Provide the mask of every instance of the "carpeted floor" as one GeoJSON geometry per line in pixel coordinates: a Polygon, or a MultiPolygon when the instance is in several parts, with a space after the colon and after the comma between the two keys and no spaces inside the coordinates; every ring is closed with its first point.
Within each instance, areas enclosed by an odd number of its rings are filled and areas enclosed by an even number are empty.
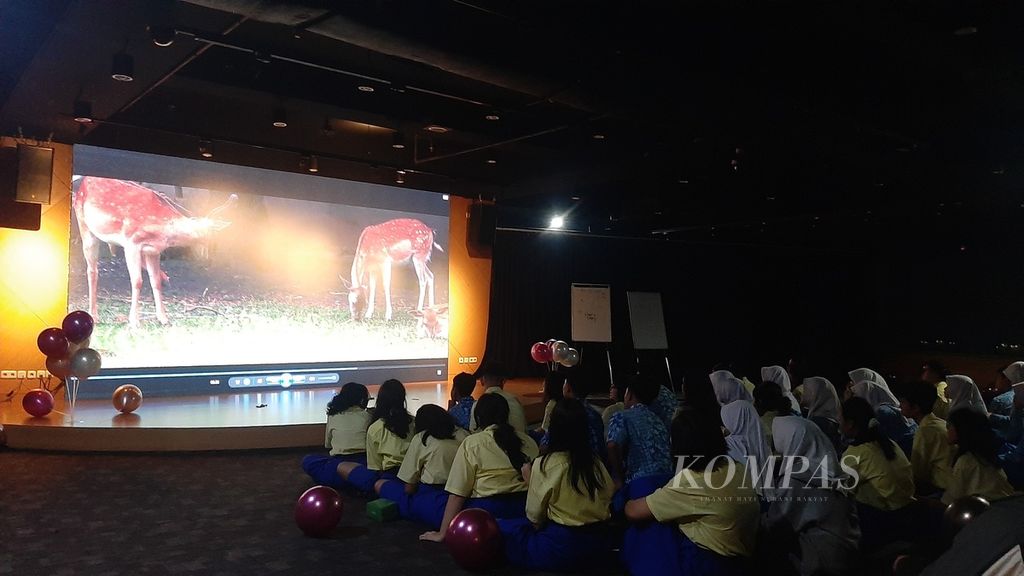
{"type": "MultiPolygon", "coordinates": [[[[416,540],[424,528],[402,520],[380,524],[365,517],[365,501],[345,494],[345,513],[336,531],[327,539],[306,538],[293,521],[293,507],[300,494],[312,484],[299,467],[302,450],[188,454],[122,454],[108,455],[20,452],[0,448],[0,575],[29,576],[187,574],[217,575],[226,574],[352,575],[427,576],[462,574],[442,545],[416,540]]],[[[492,574],[518,574],[505,566],[492,574]]],[[[606,574],[620,573],[614,566],[606,574]]]]}

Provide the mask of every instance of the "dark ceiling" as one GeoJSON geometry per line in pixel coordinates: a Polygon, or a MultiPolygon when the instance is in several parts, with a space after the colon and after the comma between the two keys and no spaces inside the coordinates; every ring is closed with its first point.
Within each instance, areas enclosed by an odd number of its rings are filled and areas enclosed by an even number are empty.
{"type": "Polygon", "coordinates": [[[5,134],[197,157],[199,139],[213,140],[217,161],[300,171],[301,154],[317,154],[321,175],[395,184],[397,169],[406,169],[405,186],[497,201],[502,226],[540,226],[553,211],[569,211],[570,227],[595,233],[706,241],[777,242],[850,248],[865,234],[886,234],[908,227],[949,232],[955,245],[967,229],[1009,225],[1024,217],[1024,8],[1021,2],[944,0],[627,2],[512,0],[337,1],[211,0],[171,1],[16,0],[6,3],[0,23],[0,130],[5,134]],[[111,58],[122,49],[134,58],[134,82],[111,80],[111,58]],[[71,117],[75,98],[91,102],[96,123],[81,126],[71,117]],[[176,30],[171,47],[154,46],[152,31],[176,30]],[[274,107],[286,109],[288,127],[270,126],[274,107]],[[392,148],[396,132],[404,136],[405,149],[392,148]]]}

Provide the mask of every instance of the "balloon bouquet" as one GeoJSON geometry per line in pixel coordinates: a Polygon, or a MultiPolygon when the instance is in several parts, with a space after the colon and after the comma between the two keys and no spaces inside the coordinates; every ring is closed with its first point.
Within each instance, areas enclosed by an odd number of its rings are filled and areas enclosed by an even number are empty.
{"type": "MultiPolygon", "coordinates": [[[[102,363],[100,354],[89,346],[94,324],[93,318],[86,312],[79,310],[70,313],[65,317],[60,328],[53,327],[47,328],[40,333],[37,339],[37,344],[40,351],[47,356],[46,367],[49,372],[64,381],[69,409],[73,411],[77,398],[77,393],[80,382],[98,373],[102,363]]],[[[38,388],[27,393],[23,401],[23,406],[29,414],[39,417],[47,415],[53,409],[54,403],[52,394],[46,388],[38,388]]]]}
{"type": "Polygon", "coordinates": [[[538,342],[532,345],[530,353],[533,360],[542,364],[548,364],[548,368],[552,371],[556,369],[559,364],[566,367],[572,367],[579,363],[581,357],[577,349],[569,347],[567,343],[560,340],[551,339],[545,342],[538,342]]]}

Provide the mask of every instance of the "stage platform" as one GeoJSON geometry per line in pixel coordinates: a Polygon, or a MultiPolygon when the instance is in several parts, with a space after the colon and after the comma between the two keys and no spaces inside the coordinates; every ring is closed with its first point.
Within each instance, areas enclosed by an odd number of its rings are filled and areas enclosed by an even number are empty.
{"type": "MultiPolygon", "coordinates": [[[[78,400],[73,413],[68,410],[63,397],[57,397],[57,408],[46,417],[34,418],[23,411],[20,395],[0,405],[0,421],[3,425],[9,447],[19,449],[74,451],[125,452],[238,450],[322,446],[324,441],[325,409],[336,388],[316,388],[199,396],[146,398],[140,408],[132,414],[119,414],[108,400],[78,400]]],[[[448,382],[406,383],[408,410],[414,414],[421,405],[429,403],[446,407],[450,395],[448,382]]],[[[539,379],[509,381],[505,388],[517,395],[523,404],[529,421],[540,423],[543,413],[539,379]]],[[[372,398],[379,386],[368,386],[372,398]]],[[[474,395],[478,397],[482,390],[478,387],[474,395]]]]}

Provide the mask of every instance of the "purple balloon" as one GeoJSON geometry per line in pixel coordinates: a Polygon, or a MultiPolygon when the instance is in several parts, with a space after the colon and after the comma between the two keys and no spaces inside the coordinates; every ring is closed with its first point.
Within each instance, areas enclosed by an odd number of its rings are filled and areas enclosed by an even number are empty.
{"type": "Polygon", "coordinates": [[[40,351],[48,357],[61,358],[66,358],[70,350],[70,345],[68,339],[62,329],[50,327],[41,331],[37,338],[37,345],[40,351]]]}
{"type": "Polygon", "coordinates": [[[294,513],[296,524],[307,536],[316,537],[322,537],[327,535],[336,527],[342,515],[343,507],[341,498],[338,492],[332,488],[320,485],[310,488],[303,493],[296,505],[294,513]]]}
{"type": "Polygon", "coordinates": [[[51,393],[44,389],[33,389],[25,394],[22,401],[23,409],[29,414],[34,417],[42,417],[47,415],[54,409],[54,399],[51,393]]]}
{"type": "Polygon", "coordinates": [[[62,328],[70,343],[79,343],[90,337],[93,331],[94,325],[94,321],[90,314],[84,311],[77,310],[68,314],[64,319],[62,323],[62,328]]]}

